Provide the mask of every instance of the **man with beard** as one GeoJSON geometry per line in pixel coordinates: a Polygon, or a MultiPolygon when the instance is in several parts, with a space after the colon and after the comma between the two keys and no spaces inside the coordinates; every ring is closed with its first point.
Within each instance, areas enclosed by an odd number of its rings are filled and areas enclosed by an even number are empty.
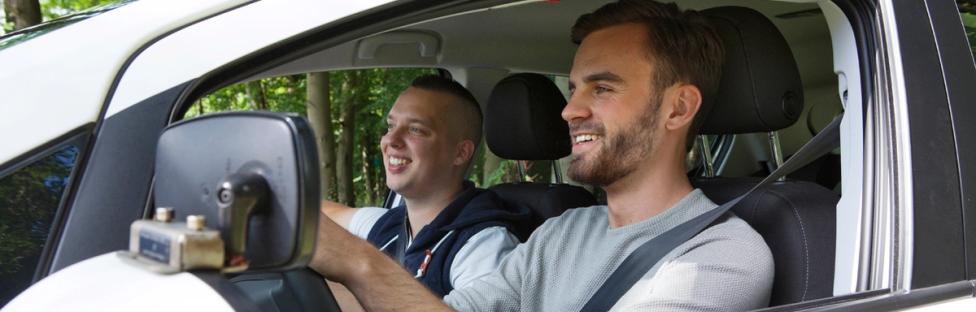
{"type": "MultiPolygon", "coordinates": [[[[579,311],[609,276],[633,250],[655,237],[718,206],[691,186],[685,174],[684,160],[690,140],[700,127],[703,96],[717,89],[724,52],[717,34],[697,12],[679,10],[674,4],[622,0],[580,17],[572,28],[572,39],[579,44],[570,75],[571,99],[561,115],[569,123],[573,145],[570,173],[575,180],[601,186],[607,193],[607,205],[570,210],[546,222],[504,260],[497,271],[449,294],[443,301],[457,310],[579,311]]],[[[661,310],[676,311],[748,310],[767,306],[772,284],[773,258],[762,238],[746,223],[730,213],[662,258],[614,305],[613,310],[661,310]]],[[[448,309],[423,291],[385,295],[414,284],[375,256],[358,250],[362,243],[348,239],[332,225],[324,224],[327,243],[320,244],[311,266],[324,275],[342,281],[369,309],[416,308],[420,310],[448,309]]]]}

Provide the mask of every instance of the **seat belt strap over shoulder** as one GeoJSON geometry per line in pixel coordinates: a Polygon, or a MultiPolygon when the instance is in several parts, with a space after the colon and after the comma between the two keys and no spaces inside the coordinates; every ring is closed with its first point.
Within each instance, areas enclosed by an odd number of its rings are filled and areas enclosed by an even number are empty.
{"type": "Polygon", "coordinates": [[[661,259],[672,250],[701,232],[745,198],[755,191],[763,188],[782,177],[806,165],[831,151],[840,145],[839,130],[842,116],[838,116],[830,124],[803,146],[781,166],[745,193],[731,200],[652,239],[635,249],[617,268],[587,302],[581,311],[609,311],[621,297],[661,259]]]}

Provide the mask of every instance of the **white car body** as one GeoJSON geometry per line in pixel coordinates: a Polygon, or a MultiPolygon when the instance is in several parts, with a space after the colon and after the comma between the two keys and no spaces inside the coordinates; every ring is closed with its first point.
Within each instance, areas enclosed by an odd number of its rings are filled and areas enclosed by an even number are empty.
{"type": "MultiPolygon", "coordinates": [[[[168,92],[183,92],[242,61],[307,34],[320,32],[376,11],[391,14],[390,25],[336,30],[341,42],[307,53],[305,57],[283,61],[237,81],[303,72],[376,66],[433,66],[446,68],[482,100],[496,81],[508,73],[525,70],[567,75],[566,50],[551,60],[555,64],[526,65],[510,59],[480,55],[442,55],[429,59],[373,63],[356,52],[357,42],[377,33],[466,16],[473,19],[536,2],[440,3],[426,7],[387,0],[326,1],[318,0],[180,0],[141,0],[0,50],[0,132],[4,135],[0,148],[0,173],[22,167],[74,132],[90,133],[95,142],[102,139],[100,131],[114,116],[142,113],[139,105],[168,92]],[[402,22],[384,8],[399,6],[431,14],[402,22]]],[[[915,308],[920,311],[947,309],[976,310],[976,272],[939,285],[953,284],[953,295],[926,295],[939,286],[915,287],[912,280],[920,262],[915,261],[916,225],[917,182],[912,164],[919,161],[911,146],[923,143],[912,141],[908,101],[913,95],[908,81],[916,69],[902,56],[907,48],[900,34],[922,31],[908,28],[898,17],[908,5],[889,0],[877,0],[877,35],[884,46],[874,51],[883,73],[865,73],[856,31],[848,11],[830,1],[792,1],[818,7],[827,20],[838,88],[829,91],[834,97],[846,97],[842,163],[843,196],[838,206],[836,267],[833,298],[823,299],[822,303],[790,306],[786,310],[829,309],[915,308]],[[870,96],[887,95],[884,99],[871,98],[891,105],[888,111],[863,112],[870,96]],[[861,86],[869,81],[883,86],[863,93],[861,86]],[[881,172],[871,170],[878,167],[906,169],[881,172]],[[971,286],[968,296],[963,295],[966,282],[971,286]]],[[[61,302],[69,306],[100,298],[83,292],[104,290],[78,287],[78,252],[61,254],[61,248],[81,248],[63,239],[54,242],[47,270],[38,276],[48,276],[4,308],[8,310],[58,309],[55,305],[35,306],[45,298],[73,295],[77,300],[61,302]]],[[[90,231],[91,217],[76,213],[63,217],[63,234],[90,231]]],[[[84,186],[79,179],[72,191],[83,203],[108,203],[115,199],[93,198],[103,185],[84,186]]],[[[974,194],[964,187],[975,173],[955,166],[963,199],[959,209],[970,207],[974,194]]],[[[123,157],[128,151],[91,146],[81,159],[94,163],[96,155],[123,157]]],[[[193,308],[208,306],[230,308],[198,291],[193,308]]],[[[179,118],[169,106],[150,111],[167,123],[179,118]]],[[[106,254],[92,260],[92,268],[106,271],[106,254]]],[[[697,2],[683,1],[690,6],[707,7],[728,3],[721,1],[697,2]]],[[[960,69],[962,76],[972,77],[976,71],[970,58],[969,68],[960,69]]],[[[130,289],[111,289],[121,296],[142,286],[135,281],[130,289]]],[[[958,77],[945,74],[944,85],[953,84],[958,77]]],[[[166,285],[191,284],[192,276],[166,285]]],[[[567,41],[552,50],[573,49],[567,41]]],[[[92,249],[102,253],[113,241],[92,249]]],[[[566,5],[598,6],[565,0],[566,5]]],[[[447,40],[442,49],[459,48],[447,40]]],[[[976,239],[970,231],[958,239],[976,239]]],[[[946,86],[941,93],[962,92],[946,86]]],[[[130,302],[117,301],[119,310],[130,302]]],[[[751,1],[757,7],[769,1],[751,1]]],[[[116,223],[110,232],[125,227],[116,223]]],[[[966,158],[958,155],[957,162],[964,163],[966,158]]],[[[113,275],[113,282],[126,278],[113,275]]],[[[80,179],[95,179],[85,173],[80,179]]],[[[90,164],[85,170],[101,168],[90,164]]]]}

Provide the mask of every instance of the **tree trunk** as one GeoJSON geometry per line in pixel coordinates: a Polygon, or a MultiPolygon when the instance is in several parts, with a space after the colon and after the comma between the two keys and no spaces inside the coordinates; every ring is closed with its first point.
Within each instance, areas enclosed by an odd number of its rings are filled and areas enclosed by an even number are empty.
{"type": "Polygon", "coordinates": [[[336,200],[336,155],[335,136],[333,128],[331,110],[329,76],[328,72],[308,73],[307,84],[307,116],[315,134],[319,159],[319,170],[321,178],[321,196],[325,199],[336,200]]]}
{"type": "Polygon", "coordinates": [[[361,157],[362,161],[361,162],[362,175],[366,193],[366,200],[368,204],[373,205],[377,204],[377,196],[374,183],[374,176],[373,176],[370,162],[372,153],[371,152],[373,144],[372,139],[372,133],[367,128],[360,137],[361,139],[360,143],[361,157]]]}
{"type": "Polygon", "coordinates": [[[263,86],[260,80],[254,80],[256,81],[247,82],[245,86],[246,91],[252,102],[256,110],[260,110],[264,111],[268,110],[267,100],[266,99],[263,86]]]}
{"type": "Polygon", "coordinates": [[[337,176],[338,196],[339,202],[351,206],[355,206],[355,193],[353,181],[353,154],[356,150],[354,144],[355,121],[354,119],[361,86],[361,73],[358,71],[351,71],[347,73],[347,78],[342,85],[343,101],[341,111],[341,127],[342,131],[340,135],[339,141],[337,163],[337,176]]]}
{"type": "Polygon", "coordinates": [[[18,30],[41,23],[41,12],[39,2],[38,0],[4,0],[4,10],[6,14],[6,21],[14,24],[14,30],[18,30]]]}

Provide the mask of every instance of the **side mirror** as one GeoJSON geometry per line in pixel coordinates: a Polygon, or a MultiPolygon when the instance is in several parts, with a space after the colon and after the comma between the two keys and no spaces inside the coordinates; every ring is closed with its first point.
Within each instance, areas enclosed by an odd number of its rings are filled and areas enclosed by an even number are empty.
{"type": "Polygon", "coordinates": [[[286,270],[304,267],[310,259],[315,245],[320,194],[317,152],[312,131],[305,119],[296,115],[259,112],[234,112],[202,116],[170,125],[160,136],[157,150],[154,189],[155,207],[171,207],[177,219],[192,215],[204,215],[208,227],[217,229],[224,241],[228,259],[246,262],[249,270],[286,270]]]}

